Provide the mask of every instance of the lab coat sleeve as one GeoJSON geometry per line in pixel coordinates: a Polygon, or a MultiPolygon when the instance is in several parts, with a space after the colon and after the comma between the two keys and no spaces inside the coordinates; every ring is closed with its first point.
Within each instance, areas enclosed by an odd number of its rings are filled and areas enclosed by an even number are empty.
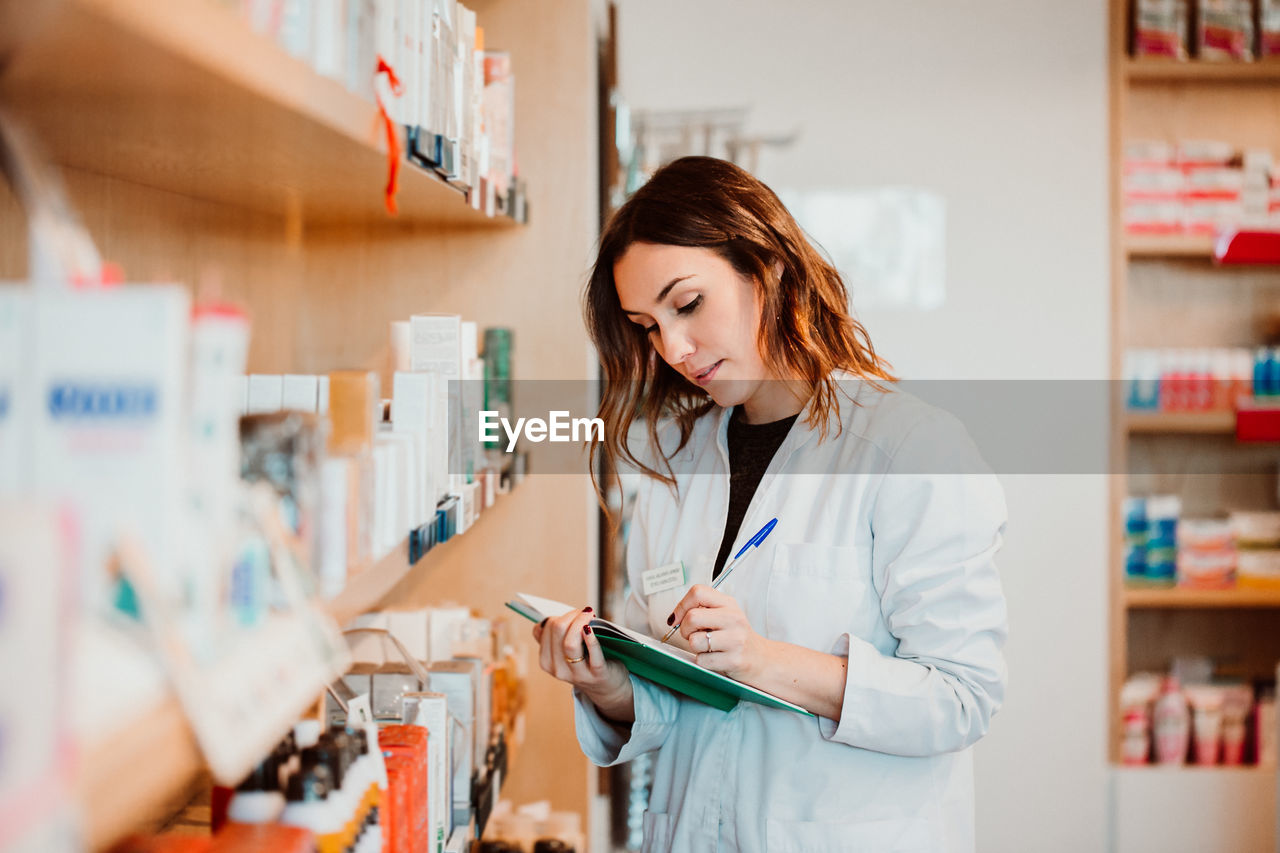
{"type": "MultiPolygon", "coordinates": [[[[588,759],[599,766],[610,766],[630,761],[640,755],[657,749],[663,745],[676,721],[682,699],[667,689],[634,675],[630,676],[634,699],[635,720],[629,728],[607,720],[579,690],[574,690],[576,732],[581,748],[588,759]]],[[[631,590],[626,600],[623,624],[637,631],[648,633],[645,601],[638,592],[640,571],[650,566],[646,533],[644,525],[648,486],[646,482],[638,494],[627,546],[626,559],[631,582],[631,590]]]]}
{"type": "Polygon", "coordinates": [[[895,654],[886,654],[865,640],[845,634],[832,651],[849,659],[840,721],[820,720],[823,737],[853,746],[903,756],[925,756],[965,749],[983,736],[1003,700],[1007,672],[1002,651],[1007,634],[1006,603],[993,557],[1002,543],[1007,514],[1002,487],[983,462],[963,426],[952,416],[939,412],[915,425],[900,444],[879,487],[871,517],[873,581],[889,631],[898,641],[895,654]]]}

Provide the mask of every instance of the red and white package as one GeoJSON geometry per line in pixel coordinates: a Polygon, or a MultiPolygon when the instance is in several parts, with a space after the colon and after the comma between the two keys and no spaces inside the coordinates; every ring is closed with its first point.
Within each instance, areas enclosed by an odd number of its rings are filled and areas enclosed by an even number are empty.
{"type": "Polygon", "coordinates": [[[1140,58],[1155,57],[1183,60],[1188,58],[1188,39],[1189,29],[1188,0],[1136,0],[1134,7],[1134,34],[1133,55],[1140,58]]]}
{"type": "Polygon", "coordinates": [[[1254,57],[1254,29],[1251,0],[1199,0],[1196,39],[1197,57],[1203,60],[1222,61],[1252,61],[1254,57]]]}

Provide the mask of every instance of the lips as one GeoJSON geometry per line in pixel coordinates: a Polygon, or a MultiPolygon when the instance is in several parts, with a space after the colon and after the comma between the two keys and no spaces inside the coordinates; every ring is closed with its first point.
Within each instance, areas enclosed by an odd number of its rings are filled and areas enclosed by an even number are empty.
{"type": "Polygon", "coordinates": [[[708,367],[692,375],[693,380],[700,385],[704,385],[710,381],[715,376],[718,371],[719,366],[723,363],[723,358],[708,367]]]}

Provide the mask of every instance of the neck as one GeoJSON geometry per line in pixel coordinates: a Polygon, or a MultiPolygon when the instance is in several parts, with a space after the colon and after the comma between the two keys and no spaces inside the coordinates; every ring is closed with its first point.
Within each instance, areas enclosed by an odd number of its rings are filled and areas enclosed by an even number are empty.
{"type": "Polygon", "coordinates": [[[801,412],[807,403],[808,395],[804,382],[797,380],[771,380],[763,383],[759,390],[742,404],[743,420],[749,424],[769,423],[793,416],[801,412]]]}

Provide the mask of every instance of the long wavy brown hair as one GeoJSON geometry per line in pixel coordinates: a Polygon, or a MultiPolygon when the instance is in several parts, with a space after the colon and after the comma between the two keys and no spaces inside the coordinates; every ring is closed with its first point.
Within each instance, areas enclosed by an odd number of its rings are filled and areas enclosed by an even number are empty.
{"type": "Polygon", "coordinates": [[[595,442],[593,457],[602,451],[615,471],[620,460],[674,487],[670,458],[687,444],[695,421],[717,405],[657,355],[645,331],[622,313],[613,269],[631,245],[638,242],[711,249],[757,287],[762,316],[757,340],[762,357],[783,376],[803,380],[813,401],[807,423],[825,439],[838,390],[832,371],[843,369],[864,379],[892,381],[888,363],[876,354],[865,328],[849,314],[847,290],[838,271],[819,253],[772,190],[749,173],[728,161],[707,157],[683,157],[662,168],[612,215],[601,237],[598,255],[584,294],[585,323],[603,364],[604,381],[598,416],[605,422],[604,438],[595,442]],[[626,439],[637,417],[646,423],[651,447],[659,448],[657,427],[661,419],[672,418],[679,427],[679,444],[668,453],[654,452],[664,471],[647,464],[636,457],[626,439]]]}

